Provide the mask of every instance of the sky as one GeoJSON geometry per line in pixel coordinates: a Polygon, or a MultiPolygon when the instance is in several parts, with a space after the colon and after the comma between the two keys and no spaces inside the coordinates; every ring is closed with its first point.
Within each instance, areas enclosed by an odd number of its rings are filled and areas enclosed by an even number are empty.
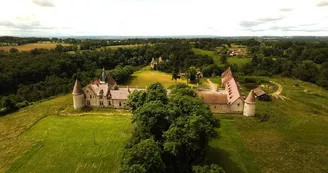
{"type": "Polygon", "coordinates": [[[0,17],[0,35],[23,36],[39,36],[43,37],[60,36],[98,36],[102,35],[113,36],[170,36],[193,35],[234,36],[328,36],[328,0],[0,0],[1,4],[0,17]]]}

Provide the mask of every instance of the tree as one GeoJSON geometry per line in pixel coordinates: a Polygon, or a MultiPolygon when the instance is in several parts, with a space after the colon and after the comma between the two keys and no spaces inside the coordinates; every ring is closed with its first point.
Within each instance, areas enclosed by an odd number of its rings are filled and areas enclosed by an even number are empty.
{"type": "Polygon", "coordinates": [[[12,48],[8,51],[11,53],[15,53],[19,52],[17,48],[12,48]]]}
{"type": "Polygon", "coordinates": [[[178,71],[177,70],[173,70],[172,73],[172,80],[175,80],[175,84],[178,78],[179,78],[178,73],[178,71]]]}
{"type": "Polygon", "coordinates": [[[146,98],[146,91],[140,90],[134,90],[130,95],[129,93],[127,104],[132,110],[133,111],[134,111],[138,108],[142,106],[145,102],[146,98]]]}
{"type": "Polygon", "coordinates": [[[169,128],[170,122],[175,116],[175,112],[162,102],[158,100],[154,101],[151,101],[146,103],[141,107],[138,108],[134,113],[132,118],[132,122],[134,122],[141,128],[146,130],[144,131],[149,131],[155,138],[155,140],[161,140],[163,132],[167,130],[169,128]]]}
{"type": "Polygon", "coordinates": [[[146,102],[154,101],[158,100],[164,103],[166,103],[168,101],[167,96],[167,92],[165,88],[164,89],[163,85],[158,82],[154,83],[148,86],[146,93],[147,93],[146,100],[146,102]]]}
{"type": "Polygon", "coordinates": [[[7,97],[3,97],[2,100],[2,107],[5,108],[10,109],[10,110],[15,108],[15,102],[11,99],[7,97]]]}
{"type": "Polygon", "coordinates": [[[225,171],[219,166],[215,164],[210,164],[212,165],[201,165],[203,166],[198,165],[193,167],[193,172],[196,173],[225,173],[225,171]]]}
{"type": "Polygon", "coordinates": [[[222,54],[221,53],[220,59],[220,61],[222,64],[226,64],[227,62],[227,58],[228,58],[226,53],[222,54]]]}
{"type": "Polygon", "coordinates": [[[193,66],[191,66],[188,71],[187,73],[187,77],[190,81],[191,82],[196,82],[197,75],[196,77],[197,73],[197,69],[193,66]]]}
{"type": "Polygon", "coordinates": [[[153,140],[155,139],[151,138],[142,141],[131,148],[130,149],[126,149],[123,154],[122,165],[121,163],[122,167],[121,173],[164,173],[165,171],[165,165],[161,157],[161,150],[158,143],[153,140]]]}
{"type": "Polygon", "coordinates": [[[64,50],[64,46],[60,44],[57,44],[55,48],[55,51],[60,52],[62,52],[64,50]]]}
{"type": "Polygon", "coordinates": [[[319,70],[315,63],[309,60],[305,60],[307,61],[304,61],[298,65],[297,66],[297,67],[293,69],[292,74],[293,76],[302,80],[311,82],[315,83],[316,82],[318,78],[319,70]]]}

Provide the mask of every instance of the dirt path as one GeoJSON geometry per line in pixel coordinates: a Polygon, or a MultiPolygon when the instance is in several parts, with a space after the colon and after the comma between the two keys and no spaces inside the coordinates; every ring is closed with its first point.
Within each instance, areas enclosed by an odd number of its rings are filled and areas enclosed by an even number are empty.
{"type": "Polygon", "coordinates": [[[207,79],[207,81],[209,84],[211,92],[216,92],[217,90],[218,85],[214,83],[209,79],[207,79]]]}
{"type": "Polygon", "coordinates": [[[282,95],[281,94],[283,90],[283,86],[281,84],[271,81],[270,82],[278,86],[278,90],[273,93],[272,92],[272,97],[276,98],[277,99],[283,99],[281,100],[290,99],[282,95]]]}

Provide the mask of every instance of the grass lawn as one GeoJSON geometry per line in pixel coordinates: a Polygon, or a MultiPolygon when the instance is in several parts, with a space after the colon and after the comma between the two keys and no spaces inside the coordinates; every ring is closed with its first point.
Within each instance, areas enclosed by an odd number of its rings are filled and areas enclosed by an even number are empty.
{"type": "MultiPolygon", "coordinates": [[[[36,48],[51,49],[55,49],[57,44],[59,43],[29,43],[31,44],[27,44],[19,46],[0,46],[0,50],[3,50],[8,51],[12,48],[15,48],[19,50],[20,51],[29,51],[36,48]]],[[[68,46],[70,44],[61,44],[64,46],[68,46]]]]}
{"type": "MultiPolygon", "coordinates": [[[[127,85],[130,87],[142,87],[144,88],[149,85],[155,82],[159,82],[165,87],[170,87],[170,86],[175,84],[175,82],[176,81],[172,80],[172,75],[167,73],[162,72],[153,70],[144,69],[134,72],[130,80],[123,84],[122,83],[122,87],[126,87],[127,85]]],[[[188,82],[184,79],[179,79],[178,78],[177,83],[186,83],[188,82]]]]}
{"type": "Polygon", "coordinates": [[[210,141],[209,145],[210,147],[208,152],[207,159],[208,160],[214,163],[221,165],[227,173],[253,173],[260,172],[259,166],[255,163],[254,158],[250,155],[249,151],[245,147],[243,141],[242,141],[234,124],[233,120],[222,119],[220,124],[222,124],[220,128],[216,129],[218,136],[217,138],[210,141]]]}
{"type": "Polygon", "coordinates": [[[122,151],[126,142],[129,138],[132,130],[131,117],[131,113],[123,110],[107,109],[105,110],[97,109],[85,112],[72,110],[72,95],[68,94],[33,105],[23,109],[17,112],[0,118],[0,161],[1,163],[0,172],[29,172],[118,172],[120,161],[122,151]]]}

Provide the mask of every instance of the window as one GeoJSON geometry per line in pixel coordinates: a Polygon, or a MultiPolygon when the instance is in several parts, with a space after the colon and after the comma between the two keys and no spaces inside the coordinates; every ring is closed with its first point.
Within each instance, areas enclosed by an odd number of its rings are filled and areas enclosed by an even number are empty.
{"type": "Polygon", "coordinates": [[[90,106],[90,100],[87,100],[87,106],[90,106]]]}
{"type": "Polygon", "coordinates": [[[238,103],[238,108],[240,105],[240,103],[238,103]]]}
{"type": "Polygon", "coordinates": [[[216,109],[216,106],[213,107],[216,109]]]}
{"type": "Polygon", "coordinates": [[[90,96],[90,100],[92,98],[91,94],[90,96]]]}
{"type": "Polygon", "coordinates": [[[104,97],[101,95],[100,94],[99,99],[102,99],[104,97]]]}
{"type": "Polygon", "coordinates": [[[103,106],[103,101],[99,101],[99,105],[102,106],[103,106]]]}
{"type": "Polygon", "coordinates": [[[120,108],[122,104],[120,100],[119,104],[120,108]]]}

